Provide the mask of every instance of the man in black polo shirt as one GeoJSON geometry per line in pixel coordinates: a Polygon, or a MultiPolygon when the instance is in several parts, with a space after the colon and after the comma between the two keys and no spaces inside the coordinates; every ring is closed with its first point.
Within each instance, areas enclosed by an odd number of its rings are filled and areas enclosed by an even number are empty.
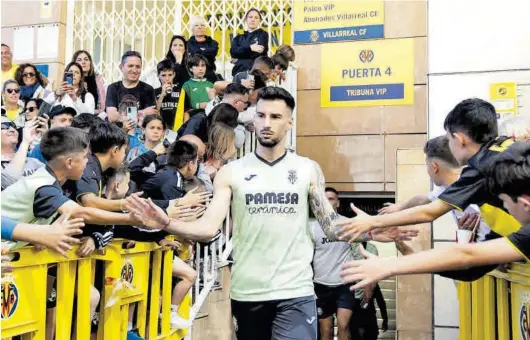
{"type": "MultiPolygon", "coordinates": [[[[75,182],[75,188],[73,194],[73,198],[83,206],[96,208],[108,211],[116,211],[118,212],[123,210],[123,200],[112,200],[104,198],[104,189],[106,185],[108,172],[118,168],[122,165],[128,143],[128,137],[120,128],[113,124],[104,123],[95,126],[91,128],[89,133],[91,153],[88,156],[88,161],[81,178],[75,182]]],[[[78,252],[80,256],[86,256],[96,249],[103,249],[113,238],[112,227],[104,228],[87,225],[82,238],[83,243],[78,252]]]]}
{"type": "Polygon", "coordinates": [[[460,244],[454,246],[428,250],[397,258],[389,258],[381,259],[371,258],[367,260],[348,262],[341,273],[345,282],[352,283],[357,282],[353,289],[361,288],[391,276],[397,275],[431,273],[437,271],[444,271],[525,260],[530,263],[530,142],[519,142],[509,147],[506,151],[495,156],[483,169],[485,175],[484,184],[487,190],[500,198],[509,213],[524,226],[506,237],[480,243],[460,244]]]}
{"type": "Polygon", "coordinates": [[[373,229],[431,222],[453,209],[463,210],[471,204],[477,204],[480,208],[482,218],[492,230],[490,237],[506,236],[518,230],[521,226],[519,222],[505,210],[501,199],[487,191],[483,167],[490,158],[503,151],[514,142],[506,137],[498,137],[496,112],[491,104],[481,99],[474,98],[461,101],[446,117],[444,124],[452,153],[461,165],[468,165],[463,170],[459,179],[445,190],[436,200],[428,204],[385,215],[371,216],[359,216],[338,224],[343,226],[338,233],[341,238],[353,240],[363,233],[373,229]]]}

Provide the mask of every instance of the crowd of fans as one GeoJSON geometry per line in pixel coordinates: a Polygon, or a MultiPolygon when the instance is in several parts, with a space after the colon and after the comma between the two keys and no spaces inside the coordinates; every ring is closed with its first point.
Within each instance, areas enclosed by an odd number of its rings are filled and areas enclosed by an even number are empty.
{"type": "MultiPolygon", "coordinates": [[[[133,241],[152,242],[181,251],[191,246],[188,240],[171,241],[165,232],[151,232],[125,210],[124,198],[134,195],[150,198],[171,217],[186,220],[194,220],[201,216],[213,193],[213,179],[220,168],[236,157],[236,151],[243,147],[253,129],[252,123],[258,90],[268,85],[280,86],[285,79],[289,61],[294,61],[294,50],[285,44],[272,58],[268,56],[268,34],[259,28],[262,14],[252,8],[246,15],[248,31],[234,38],[232,50],[235,74],[234,82],[226,81],[216,71],[215,63],[219,44],[206,34],[206,22],[200,18],[192,18],[190,23],[193,34],[189,40],[177,35],[173,36],[166,57],[158,63],[156,71],[159,85],[156,89],[140,80],[143,63],[141,54],[135,51],[126,51],[120,60],[121,80],[107,85],[97,70],[90,53],[84,50],[76,51],[65,68],[63,77],[57,81],[47,78],[32,64],[14,65],[10,47],[2,43],[2,109],[1,136],[2,239],[36,243],[63,253],[78,244],[77,256],[88,256],[98,249],[104,249],[115,237],[133,241]]],[[[196,280],[197,275],[189,260],[183,261],[176,255],[173,261],[173,275],[178,281],[174,286],[171,304],[171,328],[188,328],[192,323],[178,316],[177,308],[196,280]]],[[[95,326],[102,285],[102,266],[98,263],[90,298],[90,313],[95,326]]],[[[54,339],[54,301],[55,273],[50,270],[47,339],[54,339]]],[[[135,337],[131,310],[129,326],[131,340],[135,337]]],[[[2,250],[11,249],[17,243],[5,241],[2,250]]]]}

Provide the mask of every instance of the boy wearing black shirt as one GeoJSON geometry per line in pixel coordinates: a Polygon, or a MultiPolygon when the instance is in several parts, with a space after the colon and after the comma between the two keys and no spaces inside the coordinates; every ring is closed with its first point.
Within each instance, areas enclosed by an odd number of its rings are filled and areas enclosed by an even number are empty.
{"type": "MultiPolygon", "coordinates": [[[[123,211],[123,200],[110,200],[103,197],[104,189],[106,185],[108,171],[111,171],[118,168],[122,165],[128,143],[128,137],[123,130],[113,124],[101,124],[92,127],[89,132],[91,154],[88,155],[88,162],[80,179],[76,181],[73,198],[83,206],[96,208],[108,211],[123,211]]],[[[95,249],[103,249],[113,238],[112,227],[109,227],[103,230],[100,228],[95,229],[88,225],[83,234],[91,237],[83,237],[83,246],[80,247],[79,256],[87,256],[95,249]]]]}
{"type": "Polygon", "coordinates": [[[169,59],[163,59],[157,66],[157,73],[162,86],[154,90],[156,99],[156,106],[164,120],[168,129],[173,130],[181,125],[184,117],[183,113],[191,108],[188,97],[182,89],[182,83],[174,83],[175,76],[176,77],[174,64],[169,59]]]}
{"type": "Polygon", "coordinates": [[[136,100],[136,106],[138,110],[138,124],[143,118],[143,116],[157,113],[155,97],[153,88],[144,82],[140,81],[140,77],[142,65],[142,58],[139,52],[133,51],[127,51],[122,57],[120,67],[123,74],[123,80],[114,83],[108,86],[106,98],[106,110],[109,122],[115,122],[119,121],[120,116],[118,111],[119,105],[125,95],[133,96],[136,100]]]}

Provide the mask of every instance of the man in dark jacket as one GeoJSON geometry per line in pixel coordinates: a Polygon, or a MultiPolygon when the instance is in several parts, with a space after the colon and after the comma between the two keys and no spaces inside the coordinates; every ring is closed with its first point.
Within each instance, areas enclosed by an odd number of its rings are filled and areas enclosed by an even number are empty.
{"type": "Polygon", "coordinates": [[[206,74],[205,76],[208,81],[215,83],[218,79],[215,73],[216,69],[215,63],[217,54],[219,49],[218,42],[209,36],[204,35],[205,29],[205,25],[199,23],[194,26],[193,31],[194,35],[189,38],[188,43],[188,51],[190,55],[196,54],[200,54],[207,58],[208,62],[206,74]]]}

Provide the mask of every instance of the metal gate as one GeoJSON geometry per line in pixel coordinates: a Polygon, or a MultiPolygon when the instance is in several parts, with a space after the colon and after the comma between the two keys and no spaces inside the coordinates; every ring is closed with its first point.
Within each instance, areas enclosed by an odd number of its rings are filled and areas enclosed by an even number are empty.
{"type": "Polygon", "coordinates": [[[218,71],[228,78],[231,71],[229,48],[234,32],[239,33],[244,29],[244,14],[252,7],[260,9],[263,17],[262,28],[270,34],[270,50],[274,52],[277,46],[291,42],[292,0],[131,0],[70,0],[69,16],[74,18],[68,21],[74,34],[67,34],[67,61],[74,50],[85,49],[92,54],[97,72],[103,75],[107,83],[119,80],[122,76],[119,67],[120,56],[127,50],[138,50],[144,58],[144,72],[147,73],[156,69],[156,64],[165,57],[172,34],[181,34],[189,38],[190,34],[188,23],[191,17],[200,16],[206,19],[210,29],[208,33],[218,41],[220,47],[218,57],[218,71]]]}

